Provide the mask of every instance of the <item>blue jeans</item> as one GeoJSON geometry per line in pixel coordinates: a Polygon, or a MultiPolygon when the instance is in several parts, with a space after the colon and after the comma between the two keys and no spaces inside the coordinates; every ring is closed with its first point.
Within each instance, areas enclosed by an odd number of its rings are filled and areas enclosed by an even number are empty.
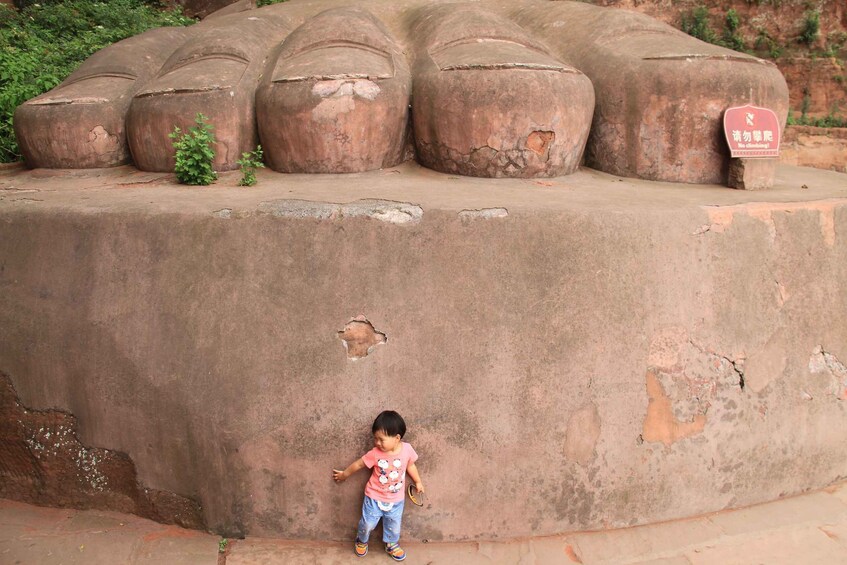
{"type": "Polygon", "coordinates": [[[400,537],[401,523],[405,500],[393,503],[387,503],[375,500],[365,495],[362,508],[362,517],[359,522],[357,533],[357,540],[363,543],[367,543],[371,532],[382,518],[383,521],[383,542],[388,543],[397,543],[400,537]]]}

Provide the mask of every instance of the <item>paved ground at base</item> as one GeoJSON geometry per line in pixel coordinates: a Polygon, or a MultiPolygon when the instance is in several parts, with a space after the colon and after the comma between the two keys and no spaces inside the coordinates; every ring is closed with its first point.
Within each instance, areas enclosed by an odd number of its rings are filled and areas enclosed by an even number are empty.
{"type": "MultiPolygon", "coordinates": [[[[548,564],[671,565],[847,565],[847,481],[816,492],[738,510],[720,512],[696,518],[625,529],[498,542],[441,543],[403,542],[408,554],[405,563],[435,565],[515,564],[520,565],[548,564]]],[[[373,544],[369,555],[361,559],[352,554],[352,543],[291,541],[251,538],[231,541],[225,556],[218,553],[220,537],[113,512],[43,508],[0,499],[0,563],[4,565],[178,565],[341,564],[392,563],[379,544],[373,544]]]]}

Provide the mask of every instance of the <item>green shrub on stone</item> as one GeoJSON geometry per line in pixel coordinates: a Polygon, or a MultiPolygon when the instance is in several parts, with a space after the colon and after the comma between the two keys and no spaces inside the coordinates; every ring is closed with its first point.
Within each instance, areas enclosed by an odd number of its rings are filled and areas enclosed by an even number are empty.
{"type": "Polygon", "coordinates": [[[263,152],[260,144],[255,151],[249,152],[242,152],[242,158],[236,162],[241,166],[242,177],[238,186],[253,186],[258,182],[255,173],[257,168],[264,168],[263,159],[263,152]]]}
{"type": "Polygon", "coordinates": [[[684,32],[696,38],[709,43],[717,43],[717,38],[710,26],[708,9],[704,6],[698,6],[691,13],[682,15],[681,28],[684,32]]]}
{"type": "Polygon", "coordinates": [[[729,9],[725,18],[725,24],[722,42],[723,45],[731,49],[738,51],[744,51],[745,47],[743,39],[739,34],[740,18],[735,9],[729,9]]]}
{"type": "Polygon", "coordinates": [[[175,172],[178,180],[181,184],[207,186],[218,178],[212,167],[216,151],[211,147],[216,142],[212,130],[215,128],[206,122],[206,117],[199,112],[195,118],[196,126],[190,127],[188,132],[183,133],[176,125],[169,137],[174,140],[173,145],[175,152],[175,172]]]}
{"type": "Polygon", "coordinates": [[[799,38],[800,42],[810,46],[813,43],[818,39],[820,30],[820,12],[817,10],[811,10],[806,12],[804,19],[804,26],[799,38]]]}

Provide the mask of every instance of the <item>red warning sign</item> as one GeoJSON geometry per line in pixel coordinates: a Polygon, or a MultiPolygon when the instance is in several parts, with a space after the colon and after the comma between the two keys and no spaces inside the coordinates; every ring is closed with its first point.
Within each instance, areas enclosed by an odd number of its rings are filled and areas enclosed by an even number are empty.
{"type": "Polygon", "coordinates": [[[738,157],[752,158],[761,157],[778,157],[780,142],[780,126],[776,113],[770,109],[746,105],[741,107],[735,107],[727,109],[724,114],[724,132],[733,158],[738,157]]]}

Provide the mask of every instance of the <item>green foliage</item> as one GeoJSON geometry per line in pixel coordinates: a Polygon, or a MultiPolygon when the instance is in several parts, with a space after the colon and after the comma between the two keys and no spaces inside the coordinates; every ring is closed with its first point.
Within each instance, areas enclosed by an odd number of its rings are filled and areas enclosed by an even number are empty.
{"type": "Polygon", "coordinates": [[[841,117],[836,115],[832,112],[826,116],[822,118],[815,119],[813,124],[817,127],[822,127],[843,128],[847,127],[847,117],[841,117]]]}
{"type": "Polygon", "coordinates": [[[702,5],[687,14],[682,14],[681,29],[692,36],[703,41],[739,51],[745,51],[744,41],[739,32],[740,24],[740,17],[734,9],[730,9],[727,13],[724,22],[724,30],[720,38],[710,26],[708,9],[702,5]]]}
{"type": "Polygon", "coordinates": [[[284,2],[287,0],[258,0],[257,3],[257,7],[260,7],[284,2]]]}
{"type": "Polygon", "coordinates": [[[847,32],[841,31],[833,31],[827,36],[826,43],[826,49],[822,54],[824,57],[837,58],[840,52],[844,47],[845,43],[847,43],[847,32]]]}
{"type": "Polygon", "coordinates": [[[789,112],[786,124],[787,126],[797,125],[831,128],[847,128],[847,117],[838,116],[835,112],[830,112],[827,116],[820,118],[811,118],[802,114],[800,118],[794,118],[792,109],[789,112]]]}
{"type": "Polygon", "coordinates": [[[847,117],[840,116],[837,105],[832,107],[828,115],[821,118],[812,118],[807,115],[811,102],[809,91],[805,90],[801,105],[801,114],[799,118],[795,118],[793,114],[793,110],[789,109],[786,125],[798,125],[831,128],[842,128],[847,127],[847,117]]]}
{"type": "Polygon", "coordinates": [[[219,541],[218,547],[219,549],[219,553],[225,553],[228,545],[228,539],[226,538],[221,538],[219,541]]]}
{"type": "Polygon", "coordinates": [[[20,12],[0,3],[0,162],[10,162],[18,160],[20,156],[12,127],[13,114],[16,107],[25,101],[56,86],[94,52],[112,43],[155,27],[187,25],[195,21],[181,15],[180,11],[160,11],[139,0],[69,0],[48,2],[25,2],[25,6],[20,12]]]}
{"type": "Polygon", "coordinates": [[[735,9],[729,9],[725,18],[725,25],[722,42],[723,45],[731,49],[738,51],[743,51],[745,47],[744,42],[739,33],[740,19],[735,9]]]}
{"type": "Polygon", "coordinates": [[[264,168],[263,159],[263,152],[260,144],[255,151],[249,152],[242,152],[242,158],[236,162],[241,166],[242,177],[239,183],[240,186],[252,186],[256,184],[257,180],[255,174],[257,168],[264,168]]]}
{"type": "Polygon", "coordinates": [[[804,94],[801,105],[801,120],[806,120],[808,111],[810,107],[811,103],[811,99],[810,94],[808,90],[804,89],[804,94]]]}
{"type": "Polygon", "coordinates": [[[216,142],[212,130],[215,128],[206,122],[206,117],[199,112],[195,118],[196,125],[189,128],[188,132],[183,133],[176,125],[169,137],[174,140],[173,145],[175,152],[175,171],[177,178],[180,183],[191,185],[208,185],[218,178],[212,166],[216,152],[211,146],[216,142]]]}
{"type": "Polygon", "coordinates": [[[710,26],[708,9],[704,6],[699,6],[691,12],[682,16],[681,29],[686,33],[696,38],[709,43],[717,43],[717,38],[710,26]]]}
{"type": "Polygon", "coordinates": [[[778,59],[782,53],[782,48],[770,35],[765,29],[758,29],[758,35],[755,42],[755,49],[759,50],[764,49],[768,50],[768,55],[773,59],[778,59]]]}
{"type": "Polygon", "coordinates": [[[805,13],[804,20],[804,26],[799,38],[799,42],[809,45],[815,42],[819,36],[820,30],[820,14],[819,10],[810,10],[805,13]]]}

